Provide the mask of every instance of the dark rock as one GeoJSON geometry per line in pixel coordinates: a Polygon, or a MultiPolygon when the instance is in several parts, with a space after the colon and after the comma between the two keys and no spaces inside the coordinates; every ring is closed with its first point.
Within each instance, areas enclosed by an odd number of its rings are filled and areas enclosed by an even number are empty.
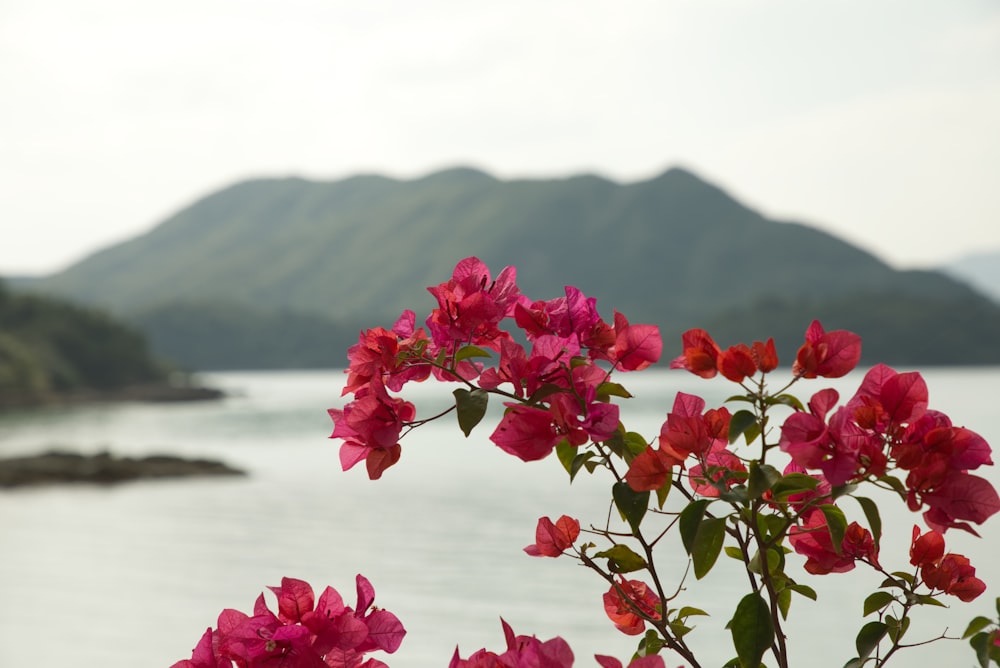
{"type": "Polygon", "coordinates": [[[140,458],[118,457],[105,452],[90,455],[57,451],[51,451],[37,455],[0,459],[0,488],[55,484],[82,483],[108,485],[132,480],[187,477],[244,475],[243,471],[231,467],[219,461],[200,459],[187,459],[166,455],[157,455],[140,458]]]}

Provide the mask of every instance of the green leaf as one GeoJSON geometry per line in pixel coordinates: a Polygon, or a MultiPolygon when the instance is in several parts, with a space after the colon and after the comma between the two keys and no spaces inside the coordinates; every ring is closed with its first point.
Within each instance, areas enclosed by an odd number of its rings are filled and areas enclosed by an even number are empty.
{"type": "Polygon", "coordinates": [[[781,473],[773,466],[766,464],[760,464],[755,460],[750,463],[747,487],[748,495],[751,500],[759,499],[764,493],[772,488],[782,477],[781,473]]]}
{"type": "Polygon", "coordinates": [[[879,621],[873,621],[864,625],[858,634],[856,640],[856,647],[859,657],[862,662],[872,654],[888,631],[887,625],[879,621]]]}
{"type": "Polygon", "coordinates": [[[818,479],[803,473],[790,473],[785,475],[772,486],[772,493],[777,498],[814,490],[819,483],[818,479]]]}
{"type": "Polygon", "coordinates": [[[746,505],[748,501],[747,491],[745,485],[739,484],[741,485],[735,485],[731,488],[727,490],[721,491],[718,497],[721,500],[731,503],[742,505],[746,505]]]}
{"type": "Polygon", "coordinates": [[[709,572],[716,562],[721,551],[725,536],[725,518],[704,518],[699,526],[694,539],[691,554],[696,579],[701,579],[709,572]]]}
{"type": "Polygon", "coordinates": [[[725,546],[724,550],[727,555],[732,558],[739,561],[743,561],[743,554],[740,548],[735,546],[725,546]]]}
{"type": "Polygon", "coordinates": [[[873,612],[881,610],[897,599],[890,593],[883,591],[876,591],[866,598],[863,605],[863,616],[867,616],[873,612]]]}
{"type": "Polygon", "coordinates": [[[672,487],[672,477],[667,474],[664,484],[656,490],[657,503],[659,508],[662,509],[672,487]]]}
{"type": "Polygon", "coordinates": [[[470,391],[460,388],[453,391],[456,401],[458,424],[467,438],[472,430],[482,419],[486,412],[488,404],[488,393],[479,387],[470,391]]]}
{"type": "Polygon", "coordinates": [[[632,572],[643,569],[647,566],[647,562],[639,555],[627,546],[623,544],[617,544],[611,548],[595,554],[594,557],[606,558],[609,560],[608,567],[609,571],[616,573],[625,573],[632,572]]]}
{"type": "Polygon", "coordinates": [[[747,444],[749,444],[759,437],[762,432],[761,423],[755,422],[746,429],[744,430],[743,435],[747,444]]]}
{"type": "Polygon", "coordinates": [[[769,405],[781,404],[792,408],[797,411],[804,412],[805,408],[798,398],[789,394],[783,394],[766,398],[766,403],[769,405]]]}
{"type": "Polygon", "coordinates": [[[914,584],[915,580],[914,575],[908,572],[902,571],[896,571],[891,573],[891,575],[906,582],[912,588],[914,584]]]}
{"type": "Polygon", "coordinates": [[[637,531],[648,508],[650,495],[648,491],[636,492],[625,482],[616,482],[613,487],[612,491],[614,502],[622,516],[629,524],[633,532],[637,531]]]}
{"type": "Polygon", "coordinates": [[[631,454],[632,456],[629,460],[645,451],[649,445],[646,440],[642,435],[635,432],[627,432],[624,436],[624,444],[626,452],[631,454]]]}
{"type": "Polygon", "coordinates": [[[739,410],[730,418],[728,440],[730,444],[734,443],[740,435],[741,435],[752,425],[756,423],[757,419],[753,413],[747,410],[739,410]]]}
{"type": "MultiPolygon", "coordinates": [[[[576,455],[573,459],[570,468],[570,477],[571,483],[582,466],[583,468],[592,458],[596,456],[594,452],[590,451],[586,451],[576,455]]],[[[588,471],[592,473],[594,468],[588,466],[588,471]]]]}
{"type": "Polygon", "coordinates": [[[492,356],[490,352],[474,345],[467,345],[459,349],[455,356],[456,362],[475,357],[484,357],[488,358],[492,356]]]}
{"type": "Polygon", "coordinates": [[[603,442],[603,445],[608,448],[611,452],[619,457],[624,458],[624,430],[620,424],[619,427],[611,437],[603,442]]]}
{"type": "Polygon", "coordinates": [[[685,606],[678,610],[675,617],[677,619],[685,619],[691,616],[708,616],[710,614],[700,609],[689,606],[685,606]]]}
{"type": "Polygon", "coordinates": [[[902,481],[895,477],[890,475],[883,475],[878,481],[883,482],[890,486],[904,501],[908,495],[908,491],[902,481]]]}
{"type": "Polygon", "coordinates": [[[570,475],[572,482],[573,472],[573,463],[579,451],[577,447],[572,446],[567,439],[563,439],[556,445],[555,450],[557,457],[563,466],[570,475]]]}
{"type": "Polygon", "coordinates": [[[992,624],[992,620],[982,616],[977,616],[970,622],[962,636],[963,639],[967,638],[981,631],[992,624]]]}
{"type": "Polygon", "coordinates": [[[783,589],[778,592],[777,603],[783,620],[787,620],[788,613],[791,602],[791,590],[787,589],[783,589]]]}
{"type": "Polygon", "coordinates": [[[835,500],[843,496],[852,494],[857,488],[857,484],[849,483],[844,485],[833,487],[831,491],[831,498],[835,500]]]}
{"type": "Polygon", "coordinates": [[[976,652],[978,661],[981,668],[988,668],[990,660],[991,646],[989,633],[981,632],[970,638],[969,643],[976,652]]]}
{"type": "Polygon", "coordinates": [[[818,597],[814,589],[806,585],[792,583],[787,586],[787,588],[814,601],[816,601],[818,597]]]}
{"type": "Polygon", "coordinates": [[[838,556],[841,552],[842,544],[847,527],[847,522],[844,513],[836,506],[832,504],[825,504],[818,506],[825,516],[830,533],[833,547],[838,556]]]}
{"type": "Polygon", "coordinates": [[[888,629],[888,633],[890,638],[894,643],[898,643],[899,641],[905,634],[910,624],[910,617],[906,616],[899,620],[890,615],[886,617],[886,622],[888,629]]]}
{"type": "Polygon", "coordinates": [[[597,388],[597,395],[600,400],[607,400],[610,396],[615,396],[623,398],[631,398],[633,397],[621,384],[613,382],[603,382],[597,388]]]}
{"type": "Polygon", "coordinates": [[[733,641],[741,666],[757,668],[764,654],[770,647],[774,639],[774,631],[769,608],[763,598],[757,593],[750,593],[743,597],[738,605],[730,625],[733,641]]]}
{"type": "Polygon", "coordinates": [[[872,533],[876,553],[878,552],[882,530],[882,524],[879,511],[876,503],[869,498],[857,496],[854,497],[861,506],[867,520],[872,533]]]}
{"type": "Polygon", "coordinates": [[[918,604],[923,605],[929,605],[941,607],[948,607],[946,604],[929,595],[918,595],[916,598],[918,604]]]}
{"type": "Polygon", "coordinates": [[[709,499],[698,499],[688,504],[681,512],[678,524],[683,544],[687,553],[691,554],[696,536],[703,516],[709,503],[709,499]]]}
{"type": "Polygon", "coordinates": [[[664,647],[664,642],[656,630],[650,629],[640,641],[638,645],[639,655],[646,656],[655,655],[664,647]]]}

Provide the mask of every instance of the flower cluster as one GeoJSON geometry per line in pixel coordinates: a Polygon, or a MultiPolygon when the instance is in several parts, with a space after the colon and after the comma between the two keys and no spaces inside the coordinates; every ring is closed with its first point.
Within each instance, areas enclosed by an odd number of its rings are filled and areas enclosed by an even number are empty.
{"type": "MultiPolygon", "coordinates": [[[[826,495],[812,494],[806,507],[799,506],[799,522],[788,532],[793,549],[807,557],[805,569],[813,574],[850,571],[858,558],[877,565],[877,546],[870,532],[856,523],[849,524],[836,545],[818,505],[833,503],[833,489],[867,480],[883,482],[904,493],[911,511],[926,508],[924,518],[930,528],[941,532],[953,527],[975,532],[969,522],[980,524],[1000,510],[1000,499],[990,482],[968,472],[991,462],[989,444],[972,430],[954,426],[945,414],[928,409],[928,389],[922,377],[916,372],[900,373],[881,363],[869,369],[856,393],[845,405],[838,407],[839,392],[828,388],[814,393],[806,407],[796,411],[782,423],[779,447],[792,458],[784,473],[805,472],[816,479],[815,489],[826,489],[826,495]],[[903,482],[890,475],[892,468],[908,472],[903,482]]],[[[671,468],[693,458],[697,463],[688,474],[694,492],[711,498],[746,478],[747,468],[729,448],[730,415],[710,412],[699,416],[705,405],[700,399],[680,394],[661,432],[659,451],[651,448],[633,461],[626,479],[635,490],[656,489],[671,475],[671,468]]],[[[743,383],[758,372],[765,374],[778,366],[772,342],[737,345],[723,351],[706,331],[695,328],[683,334],[684,352],[670,364],[708,379],[720,372],[731,381],[743,383]]],[[[856,367],[862,353],[859,336],[843,330],[827,331],[815,320],[809,327],[792,368],[794,379],[844,376],[856,367]]]]}
{"type": "MultiPolygon", "coordinates": [[[[556,454],[572,480],[580,471],[612,475],[612,503],[625,526],[612,526],[614,514],[585,530],[608,544],[606,550],[589,541],[576,545],[582,531],[579,519],[540,517],[527,555],[574,558],[611,584],[602,599],[606,615],[621,633],[641,637],[630,667],[661,668],[660,651],[671,651],[695,667],[700,665],[684,636],[693,630],[692,618],[710,613],[674,601],[684,592],[687,573],[667,575],[655,565],[654,550],[669,531],[677,529],[697,580],[706,576],[722,552],[744,563],[751,588],[737,606],[728,626],[738,658],[728,665],[758,665],[769,651],[781,666],[790,665],[782,627],[794,594],[815,599],[816,592],[789,576],[785,556],[792,551],[805,557],[804,572],[813,575],[848,572],[862,563],[886,576],[881,588],[864,602],[865,615],[878,611],[879,619],[864,626],[856,641],[857,655],[848,665],[882,664],[900,648],[913,605],[940,604],[933,596],[944,593],[968,602],[985,589],[966,557],[944,552],[943,533],[951,527],[970,531],[1000,510],[1000,498],[991,484],[971,471],[992,463],[989,445],[978,435],[928,407],[928,390],[921,376],[876,364],[843,406],[836,389],[819,389],[804,403],[786,391],[807,379],[840,378],[853,371],[861,359],[861,337],[846,330],[827,331],[819,321],[811,322],[791,366],[791,379],[777,392],[766,387],[780,363],[773,339],[721,348],[704,329],[692,329],[682,335],[682,351],[669,365],[707,379],[719,375],[739,385],[744,392],[728,399],[740,408],[708,408],[703,398],[680,391],[653,441],[626,429],[614,399],[632,396],[611,377],[612,372],[642,370],[659,360],[663,346],[656,326],[632,324],[617,311],[609,324],[599,316],[595,300],[568,285],[560,298],[538,301],[521,294],[513,267],[505,268],[497,277],[475,257],[460,261],[448,281],[427,289],[438,303],[418,329],[415,313],[406,310],[392,328],[366,330],[349,352],[348,405],[330,410],[344,470],[364,461],[373,480],[400,459],[400,438],[409,430],[454,410],[466,436],[484,418],[489,395],[500,396],[506,409],[489,437],[497,447],[527,462],[556,454]],[[931,532],[912,536],[911,561],[920,575],[885,570],[880,562],[882,523],[876,502],[855,492],[863,484],[895,491],[912,511],[921,511],[931,532]],[[415,406],[389,393],[430,378],[458,383],[454,407],[418,421],[415,406]],[[868,525],[848,520],[838,501],[851,495],[862,508],[868,525]],[[664,505],[672,489],[682,496],[682,510],[664,505]],[[775,430],[774,409],[792,411],[775,430]],[[892,646],[880,657],[876,651],[885,638],[892,646]],[[736,445],[742,437],[752,454],[736,445]]],[[[499,654],[482,649],[463,660],[456,649],[451,666],[570,666],[574,657],[563,640],[516,636],[504,622],[507,649],[499,654]]],[[[977,643],[993,642],[991,620],[976,622],[977,643]]],[[[596,656],[601,668],[622,668],[617,658],[596,656]]]]}
{"type": "Polygon", "coordinates": [[[427,330],[415,327],[415,315],[407,310],[389,331],[379,327],[360,333],[358,344],[349,348],[349,378],[343,393],[355,396],[344,408],[328,411],[336,426],[330,438],[342,438],[341,463],[345,470],[365,460],[370,479],[376,479],[400,458],[400,436],[417,422],[413,405],[386,392],[400,390],[407,382],[424,380],[433,375],[437,380],[475,382],[475,390],[499,392],[513,400],[505,404],[508,409],[490,439],[505,451],[527,461],[545,458],[563,440],[574,446],[611,439],[619,424],[618,406],[607,401],[603,391],[610,372],[606,367],[628,371],[643,369],[658,360],[663,346],[656,326],[630,324],[623,314],[615,312],[611,325],[602,319],[596,309],[596,301],[567,286],[564,297],[536,302],[519,293],[514,267],[505,268],[494,281],[487,266],[473,256],[458,263],[450,280],[428,289],[439,304],[425,320],[427,330]],[[526,349],[499,323],[512,319],[531,347],[526,349]],[[489,355],[488,350],[498,356],[497,366],[485,369],[474,358],[489,355]]]}
{"type": "Polygon", "coordinates": [[[302,580],[283,578],[280,587],[268,588],[277,596],[277,615],[268,607],[262,594],[258,597],[251,615],[227,608],[219,615],[217,629],[208,628],[192,652],[192,658],[177,662],[170,668],[234,668],[271,668],[387,668],[384,662],[366,655],[375,651],[396,652],[406,632],[394,613],[373,607],[374,590],[367,578],[357,575],[357,603],[354,608],[346,607],[338,591],[328,586],[316,600],[311,586],[302,580]]]}
{"type": "Polygon", "coordinates": [[[932,530],[921,535],[919,527],[913,526],[910,554],[910,563],[918,567],[925,584],[934,590],[955,596],[961,600],[968,602],[982,594],[986,587],[983,581],[975,577],[976,570],[965,556],[951,553],[945,553],[945,542],[942,534],[932,530]]]}
{"type": "MultiPolygon", "coordinates": [[[[499,654],[485,649],[479,649],[466,659],[462,659],[457,647],[448,668],[572,668],[574,660],[573,652],[565,640],[558,636],[546,641],[540,640],[534,636],[516,635],[508,623],[501,619],[506,642],[506,650],[499,654]]],[[[626,668],[666,668],[662,657],[656,656],[634,658],[626,668]]],[[[623,664],[618,659],[604,655],[595,655],[596,662],[603,668],[622,668],[623,664]]]]}
{"type": "Polygon", "coordinates": [[[828,389],[815,393],[809,403],[809,410],[793,414],[783,423],[780,446],[796,463],[808,470],[820,471],[824,479],[835,487],[870,479],[884,479],[890,467],[908,472],[904,484],[909,507],[915,511],[926,507],[924,518],[929,527],[943,532],[949,528],[960,528],[976,533],[968,522],[980,524],[1000,509],[1000,499],[990,482],[968,471],[992,463],[989,446],[982,437],[970,430],[954,426],[945,414],[928,409],[928,392],[924,379],[916,372],[900,373],[880,363],[867,372],[855,396],[827,417],[839,397],[835,390],[828,389]]]}

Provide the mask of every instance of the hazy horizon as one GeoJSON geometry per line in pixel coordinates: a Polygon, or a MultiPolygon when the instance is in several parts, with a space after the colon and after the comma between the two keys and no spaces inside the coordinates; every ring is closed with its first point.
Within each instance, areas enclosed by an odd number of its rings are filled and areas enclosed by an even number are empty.
{"type": "Polygon", "coordinates": [[[500,177],[559,177],[590,171],[621,182],[646,179],[672,166],[683,166],[770,218],[803,222],[829,232],[901,268],[938,266],[970,252],[1000,248],[1000,139],[995,120],[1000,114],[1000,6],[983,0],[915,5],[899,0],[873,4],[852,0],[829,6],[783,0],[639,0],[626,6],[606,0],[490,5],[443,0],[422,3],[291,0],[178,0],[167,5],[98,0],[82,5],[66,0],[11,0],[0,5],[0,86],[11,103],[0,108],[3,243],[0,247],[0,275],[51,274],[106,246],[146,231],[202,196],[247,177],[296,175],[323,181],[371,171],[408,178],[456,165],[473,165],[500,177]]]}

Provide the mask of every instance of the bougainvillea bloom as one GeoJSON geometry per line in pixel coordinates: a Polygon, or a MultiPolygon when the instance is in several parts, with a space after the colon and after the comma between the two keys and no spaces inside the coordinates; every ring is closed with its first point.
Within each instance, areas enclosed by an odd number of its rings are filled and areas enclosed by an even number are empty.
{"type": "Polygon", "coordinates": [[[925,584],[933,589],[956,597],[965,602],[972,601],[984,592],[986,587],[985,583],[975,576],[976,570],[971,564],[968,558],[962,555],[949,553],[943,556],[939,561],[933,564],[926,565],[921,568],[921,576],[925,584]]]}
{"type": "Polygon", "coordinates": [[[514,455],[524,461],[535,461],[548,456],[564,436],[556,431],[551,413],[543,408],[507,403],[508,409],[489,439],[507,453],[514,455]]]}
{"type": "Polygon", "coordinates": [[[793,374],[798,377],[811,378],[821,377],[832,378],[842,377],[855,368],[860,360],[861,352],[861,340],[859,336],[846,330],[838,330],[826,332],[818,320],[814,320],[806,331],[805,342],[800,348],[793,366],[793,374]]]}
{"type": "Polygon", "coordinates": [[[818,575],[822,574],[846,572],[854,569],[856,559],[862,559],[874,564],[878,563],[876,550],[873,538],[868,530],[853,522],[848,526],[839,550],[835,549],[825,516],[821,510],[813,509],[805,517],[801,525],[792,527],[789,531],[789,541],[795,552],[807,557],[804,567],[807,572],[818,575]]]}
{"type": "Polygon", "coordinates": [[[231,668],[232,664],[229,660],[217,658],[213,649],[213,630],[209,627],[201,638],[198,644],[193,650],[191,659],[182,660],[173,664],[170,668],[231,668]]]}
{"type": "Polygon", "coordinates": [[[720,353],[717,361],[718,369],[726,379],[740,384],[745,378],[754,376],[758,370],[751,348],[743,344],[737,344],[720,353]]]}
{"type": "Polygon", "coordinates": [[[769,338],[767,342],[756,341],[752,344],[751,353],[753,360],[759,371],[764,373],[768,373],[776,369],[779,363],[775,345],[773,338],[769,338]]]}
{"type": "Polygon", "coordinates": [[[501,618],[507,646],[506,652],[499,654],[481,648],[466,659],[462,659],[457,646],[448,667],[450,668],[572,668],[574,659],[573,653],[567,642],[558,636],[544,642],[533,636],[515,635],[510,626],[501,618]]]}
{"type": "Polygon", "coordinates": [[[416,411],[412,403],[388,395],[380,379],[376,377],[366,386],[355,394],[355,400],[342,409],[331,408],[327,410],[335,425],[330,438],[343,438],[340,454],[342,468],[346,471],[364,459],[370,479],[378,479],[386,469],[398,461],[401,450],[398,441],[404,426],[415,419],[416,411]]]}
{"type": "Polygon", "coordinates": [[[336,591],[328,587],[315,603],[312,587],[302,580],[283,578],[280,587],[268,587],[278,597],[278,615],[269,609],[262,593],[256,600],[252,616],[233,609],[224,610],[219,617],[217,630],[209,629],[194,650],[192,659],[175,663],[171,668],[232,668],[233,662],[241,668],[263,668],[272,666],[286,668],[379,668],[386,664],[364,655],[377,650],[393,653],[398,649],[406,631],[391,612],[373,607],[374,591],[367,579],[358,574],[356,581],[358,594],[357,608],[346,607],[336,591]]]}
{"type": "Polygon", "coordinates": [[[731,415],[726,408],[711,409],[702,414],[705,406],[705,399],[678,391],[672,410],[661,427],[659,442],[660,448],[681,461],[692,455],[697,457],[716,447],[728,445],[728,434],[731,415]]]}
{"type": "Polygon", "coordinates": [[[614,318],[615,343],[608,355],[611,362],[615,364],[618,369],[625,371],[641,370],[658,361],[662,352],[662,341],[658,327],[654,325],[630,325],[625,316],[615,311],[614,318]]]}
{"type": "Polygon", "coordinates": [[[734,485],[745,480],[747,471],[746,467],[739,458],[723,445],[717,445],[700,459],[700,463],[691,467],[688,474],[692,491],[702,496],[709,497],[718,497],[721,492],[719,488],[728,489],[734,485]]]}
{"type": "Polygon", "coordinates": [[[702,329],[695,328],[687,331],[682,335],[683,353],[670,362],[670,368],[682,368],[704,378],[712,378],[717,374],[718,368],[717,364],[720,353],[719,347],[708,333],[702,329]]]}
{"type": "Polygon", "coordinates": [[[644,632],[646,619],[660,620],[661,616],[661,602],[658,596],[642,581],[620,578],[617,584],[613,585],[603,596],[605,610],[609,618],[619,630],[627,635],[638,635],[644,632]],[[638,611],[642,612],[641,617],[638,611]]]}
{"type": "Polygon", "coordinates": [[[380,327],[360,332],[358,343],[348,349],[349,368],[345,371],[350,375],[341,395],[355,392],[370,383],[373,378],[380,377],[387,388],[398,392],[408,381],[422,381],[429,377],[431,370],[430,364],[411,364],[407,357],[410,352],[427,341],[426,333],[422,329],[414,331],[415,316],[412,311],[405,311],[394,325],[391,331],[380,327]]]}
{"type": "Polygon", "coordinates": [[[457,341],[498,350],[500,341],[510,337],[509,333],[502,332],[496,327],[501,320],[514,314],[515,307],[522,299],[516,283],[516,268],[506,266],[494,281],[487,266],[476,257],[470,257],[458,262],[450,280],[427,290],[438,300],[438,308],[434,309],[426,322],[435,343],[442,347],[450,346],[457,341]]]}
{"type": "Polygon", "coordinates": [[[539,556],[558,557],[567,549],[571,547],[579,535],[580,531],[579,521],[563,514],[554,524],[549,517],[539,518],[536,530],[536,542],[524,548],[525,552],[532,556],[539,556]]]}

